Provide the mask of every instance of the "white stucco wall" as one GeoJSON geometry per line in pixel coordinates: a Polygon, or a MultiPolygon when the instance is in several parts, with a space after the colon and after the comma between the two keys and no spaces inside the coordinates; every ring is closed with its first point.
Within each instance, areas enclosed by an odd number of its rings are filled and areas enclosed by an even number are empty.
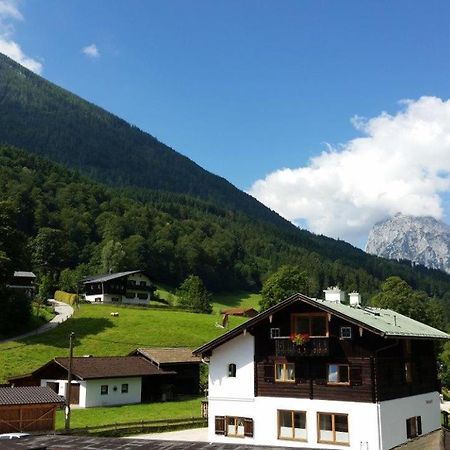
{"type": "Polygon", "coordinates": [[[415,416],[422,416],[422,435],[440,428],[439,394],[435,392],[426,394],[383,402],[378,404],[368,403],[301,399],[261,397],[225,400],[209,399],[209,441],[214,442],[243,443],[247,444],[321,449],[338,448],[356,450],[388,450],[407,441],[406,428],[406,419],[415,416]],[[324,412],[348,414],[350,445],[327,444],[317,443],[317,412],[324,412]],[[307,442],[290,441],[278,439],[277,418],[277,410],[287,410],[306,411],[307,417],[307,442]],[[232,416],[253,418],[254,424],[254,438],[248,438],[229,437],[215,434],[215,416],[232,416]]]}
{"type": "Polygon", "coordinates": [[[141,403],[141,387],[142,385],[140,377],[115,378],[92,380],[86,380],[86,398],[85,407],[118,405],[122,404],[141,403]],[[101,395],[101,385],[108,385],[108,394],[104,395],[101,395]],[[121,384],[128,384],[128,393],[121,393],[121,384]],[[113,390],[115,386],[117,389],[113,390]]]}
{"type": "MultiPolygon", "coordinates": [[[[76,381],[80,386],[79,407],[105,406],[126,404],[137,403],[141,403],[141,387],[142,385],[140,377],[129,377],[125,378],[114,378],[93,380],[81,381],[76,381]],[[108,394],[101,396],[101,385],[108,385],[108,394]],[[128,384],[128,393],[121,393],[121,384],[128,384]],[[116,391],[113,390],[116,386],[116,391]]],[[[59,383],[59,395],[65,396],[66,390],[67,380],[45,379],[41,379],[41,386],[47,386],[47,382],[54,382],[59,383]]]]}
{"type": "Polygon", "coordinates": [[[248,333],[246,335],[242,334],[220,346],[214,350],[210,358],[209,371],[209,399],[221,399],[225,398],[234,399],[254,399],[254,337],[248,333]],[[228,367],[231,363],[236,364],[236,377],[228,377],[228,367]]]}
{"type": "Polygon", "coordinates": [[[260,397],[255,397],[253,401],[248,399],[238,400],[209,400],[209,440],[213,442],[221,442],[303,448],[367,450],[379,450],[379,443],[377,421],[377,405],[372,403],[347,402],[303,399],[260,397]],[[350,439],[350,445],[326,444],[317,442],[317,412],[324,412],[348,414],[348,419],[350,439]],[[307,442],[303,442],[278,439],[277,410],[285,410],[306,411],[307,431],[307,442]],[[252,418],[254,422],[254,438],[229,437],[215,434],[215,416],[235,416],[252,418]]]}
{"type": "Polygon", "coordinates": [[[119,294],[96,294],[94,295],[85,295],[85,300],[94,303],[120,303],[122,302],[122,298],[123,296],[119,294]],[[96,298],[100,298],[100,302],[96,302],[95,300],[96,298]],[[117,301],[113,302],[113,298],[120,299],[117,301]]]}
{"type": "Polygon", "coordinates": [[[382,402],[379,404],[381,421],[382,449],[387,450],[404,442],[407,440],[406,419],[416,416],[421,416],[422,430],[422,435],[440,428],[440,400],[438,391],[425,394],[382,402]]]}

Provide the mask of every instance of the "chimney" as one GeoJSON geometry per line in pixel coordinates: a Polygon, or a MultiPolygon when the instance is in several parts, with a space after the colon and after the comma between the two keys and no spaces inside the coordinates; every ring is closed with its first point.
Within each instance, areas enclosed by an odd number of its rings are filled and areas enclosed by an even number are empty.
{"type": "Polygon", "coordinates": [[[349,293],[349,300],[350,306],[355,307],[357,307],[361,305],[361,295],[357,292],[354,291],[354,292],[349,293]]]}
{"type": "Polygon", "coordinates": [[[345,295],[344,291],[341,291],[338,286],[334,286],[324,290],[325,296],[325,301],[331,302],[334,303],[342,303],[344,299],[345,295]]]}

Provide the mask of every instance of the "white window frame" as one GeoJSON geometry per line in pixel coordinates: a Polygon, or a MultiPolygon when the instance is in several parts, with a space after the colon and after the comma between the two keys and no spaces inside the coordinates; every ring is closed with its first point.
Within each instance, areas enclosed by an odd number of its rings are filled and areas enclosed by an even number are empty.
{"type": "Polygon", "coordinates": [[[273,339],[280,337],[280,328],[270,328],[270,338],[273,339]]]}
{"type": "Polygon", "coordinates": [[[352,328],[348,326],[341,326],[340,329],[340,339],[352,339],[352,328]]]}

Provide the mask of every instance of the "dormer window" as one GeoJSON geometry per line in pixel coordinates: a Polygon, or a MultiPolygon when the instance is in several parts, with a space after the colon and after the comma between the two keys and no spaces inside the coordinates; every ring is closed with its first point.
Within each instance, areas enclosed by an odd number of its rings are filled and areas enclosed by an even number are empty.
{"type": "Polygon", "coordinates": [[[328,322],[326,313],[307,313],[305,314],[293,314],[291,317],[291,334],[294,335],[301,334],[305,334],[311,337],[328,337],[328,322]]]}

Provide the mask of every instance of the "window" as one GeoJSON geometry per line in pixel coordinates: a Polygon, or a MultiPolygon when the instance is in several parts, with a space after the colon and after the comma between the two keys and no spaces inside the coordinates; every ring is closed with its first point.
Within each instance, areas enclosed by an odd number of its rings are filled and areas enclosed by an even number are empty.
{"type": "Polygon", "coordinates": [[[296,411],[278,410],[278,439],[296,440],[307,441],[306,426],[306,412],[300,411],[296,411]]]}
{"type": "Polygon", "coordinates": [[[228,365],[228,377],[236,377],[236,364],[232,363],[228,365]]]}
{"type": "Polygon", "coordinates": [[[295,382],[295,364],[293,363],[276,363],[275,366],[275,381],[280,382],[295,382]]]}
{"type": "Polygon", "coordinates": [[[128,384],[122,384],[121,387],[121,393],[128,393],[128,384]]]}
{"type": "Polygon", "coordinates": [[[340,338],[343,339],[351,339],[352,337],[352,328],[350,327],[340,327],[340,338]]]}
{"type": "Polygon", "coordinates": [[[421,416],[416,416],[410,418],[406,420],[406,424],[407,438],[410,439],[418,436],[422,434],[422,431],[421,416]]]}
{"type": "Polygon", "coordinates": [[[215,434],[232,436],[239,437],[253,437],[253,419],[249,418],[237,417],[233,417],[215,416],[215,434]]]}
{"type": "Polygon", "coordinates": [[[328,325],[327,314],[319,313],[315,314],[296,314],[292,315],[291,334],[306,334],[312,337],[328,337],[328,325]]]}
{"type": "Polygon", "coordinates": [[[327,372],[327,383],[332,384],[349,384],[350,379],[349,374],[349,365],[343,364],[329,364],[327,372]]]}
{"type": "Polygon", "coordinates": [[[108,385],[101,385],[101,395],[107,395],[108,393],[108,385]]]}
{"type": "Polygon", "coordinates": [[[140,281],[140,285],[141,287],[145,287],[146,286],[146,282],[144,281],[140,281]]]}
{"type": "Polygon", "coordinates": [[[128,292],[126,293],[126,297],[127,299],[131,299],[135,298],[135,294],[136,296],[135,292],[128,292]]]}
{"type": "Polygon", "coordinates": [[[103,300],[99,297],[96,297],[94,301],[95,302],[99,303],[100,302],[103,300]]]}
{"type": "Polygon", "coordinates": [[[270,328],[270,338],[273,339],[279,337],[280,337],[280,328],[270,328]]]}
{"type": "Polygon", "coordinates": [[[148,298],[148,294],[146,293],[138,293],[138,298],[143,300],[148,298]]]}
{"type": "Polygon", "coordinates": [[[244,422],[243,418],[239,417],[227,417],[227,422],[226,420],[227,426],[227,435],[230,436],[244,436],[244,422]]]}
{"type": "Polygon", "coordinates": [[[349,444],[348,415],[344,414],[328,413],[318,413],[318,442],[327,443],[334,443],[349,444]]]}

